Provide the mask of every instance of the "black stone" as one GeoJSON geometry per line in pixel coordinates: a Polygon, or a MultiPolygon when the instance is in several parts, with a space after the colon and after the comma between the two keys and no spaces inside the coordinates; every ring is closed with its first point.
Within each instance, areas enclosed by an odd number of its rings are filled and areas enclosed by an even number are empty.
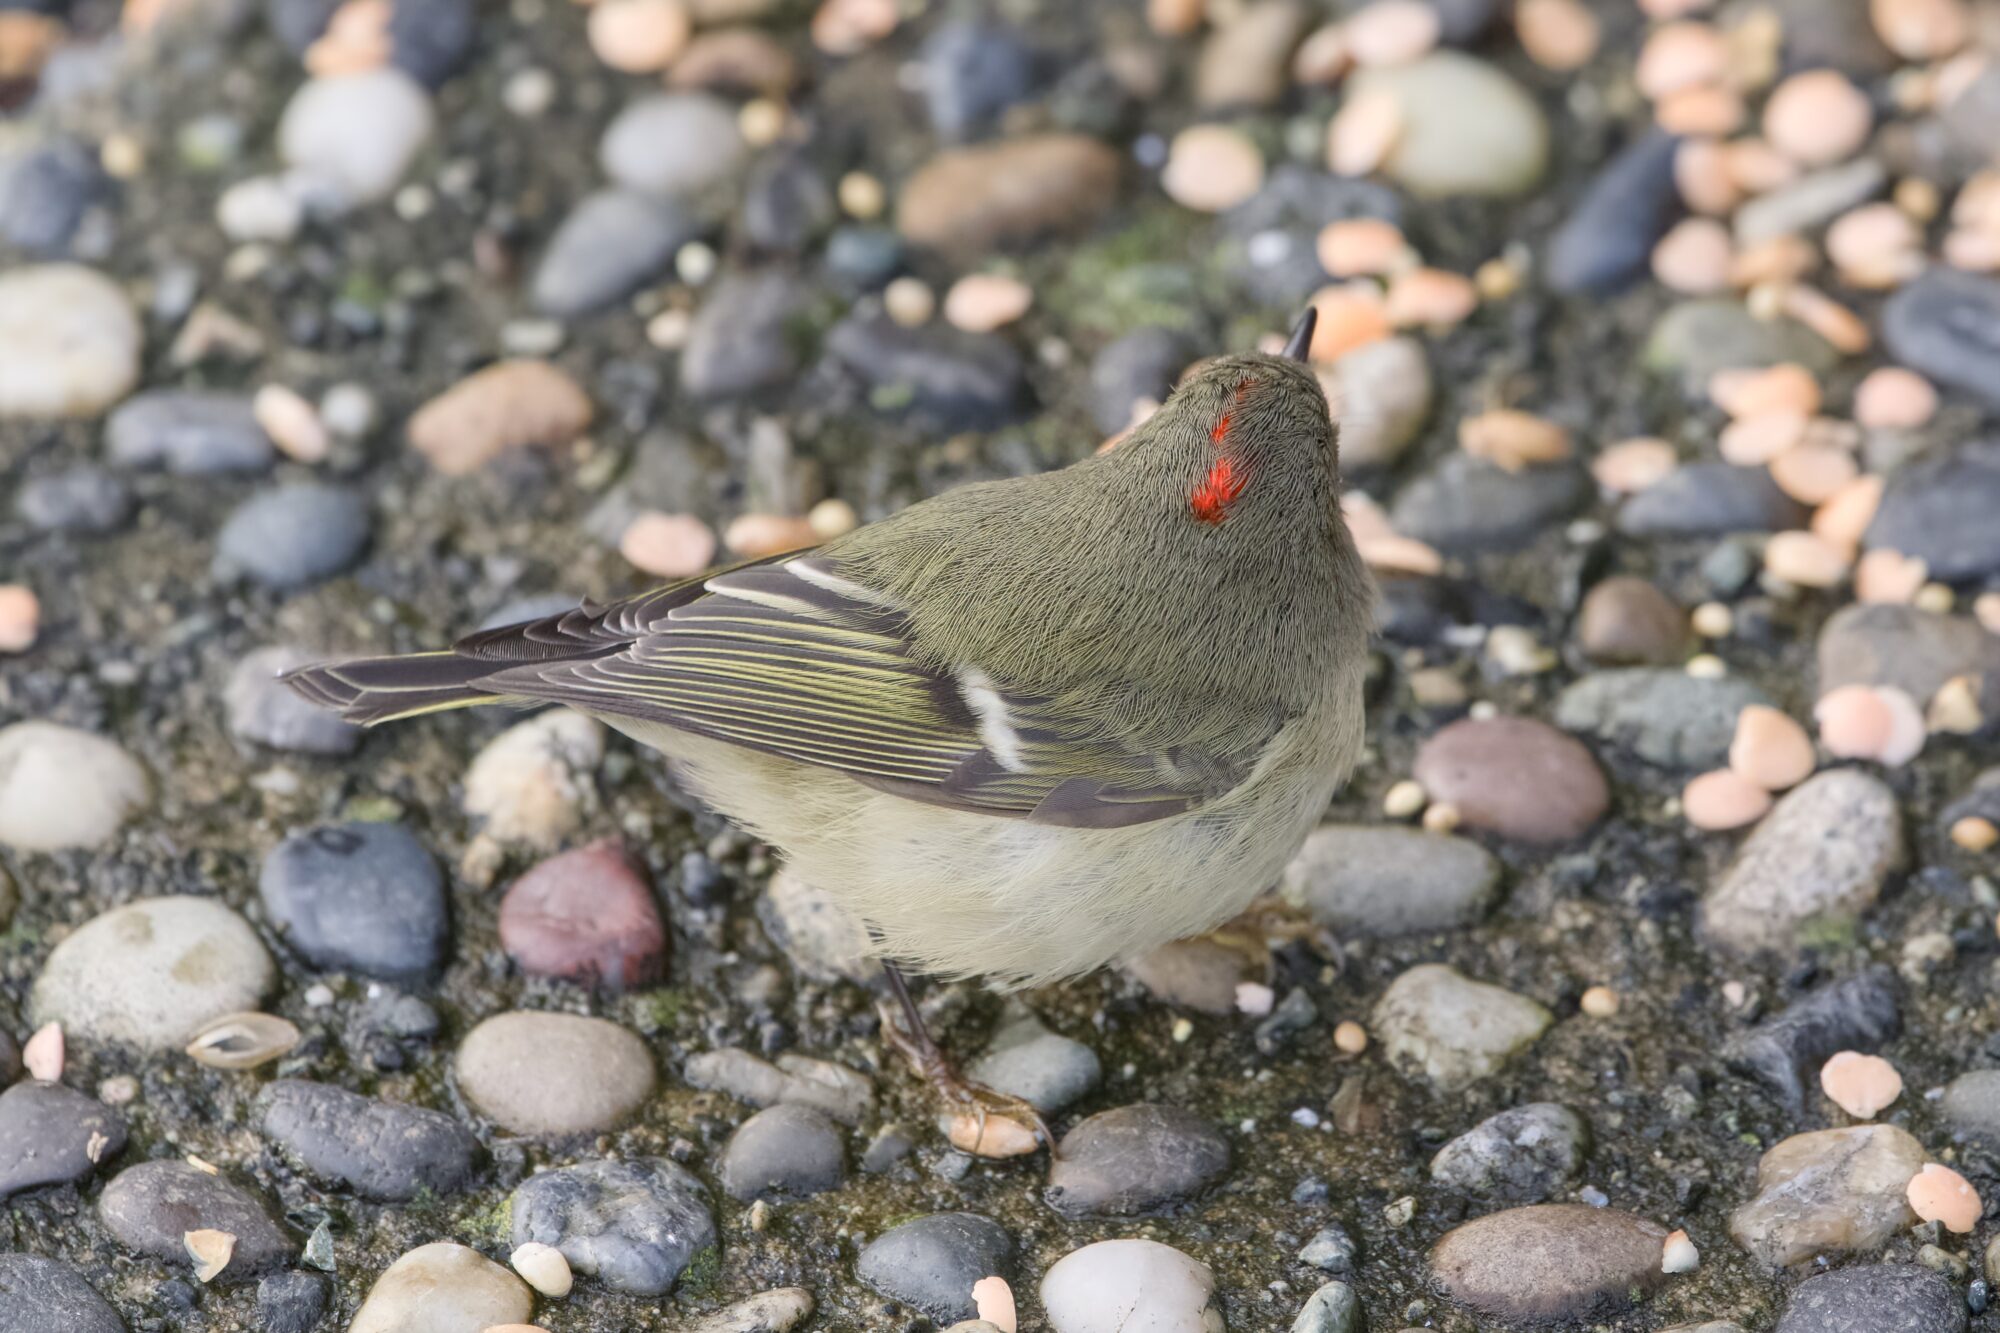
{"type": "Polygon", "coordinates": [[[697,1254],[716,1243],[716,1231],[703,1186],[693,1175],[673,1162],[659,1157],[594,1162],[537,1173],[517,1187],[511,1197],[511,1243],[539,1242],[559,1248],[576,1271],[593,1276],[615,1291],[649,1297],[665,1293],[697,1254]]]}
{"type": "Polygon", "coordinates": [[[712,286],[693,320],[680,361],[680,380],[686,391],[700,397],[734,396],[787,383],[797,372],[801,360],[794,324],[805,302],[797,275],[781,268],[726,276],[712,286]]]}
{"type": "Polygon", "coordinates": [[[109,192],[109,182],[93,153],[74,141],[63,139],[37,146],[0,164],[0,238],[19,249],[37,256],[53,256],[65,253],[88,207],[109,192]]]}
{"type": "Polygon", "coordinates": [[[956,1212],[920,1218],[890,1229],[864,1248],[856,1263],[856,1276],[876,1292],[911,1307],[941,1323],[975,1318],[979,1313],[971,1297],[972,1286],[983,1277],[1006,1274],[1011,1267],[1014,1244],[1005,1228],[978,1213],[956,1212]]]}
{"type": "Polygon", "coordinates": [[[326,1283],[311,1273],[292,1271],[269,1275],[260,1281],[257,1293],[257,1308],[261,1333],[310,1333],[324,1317],[327,1301],[326,1283]]]}
{"type": "Polygon", "coordinates": [[[435,88],[459,69],[471,48],[478,22],[473,0],[396,0],[391,11],[389,29],[392,62],[425,86],[435,88]]]}
{"type": "Polygon", "coordinates": [[[990,127],[1008,107],[1027,98],[1033,87],[1034,55],[1015,29],[998,23],[957,19],[941,23],[923,44],[919,56],[926,106],[933,129],[946,142],[963,141],[990,127]]]}
{"type": "Polygon", "coordinates": [[[994,428],[1021,417],[1030,405],[1021,355],[1002,337],[947,328],[908,329],[879,313],[849,316],[829,331],[825,349],[834,362],[871,390],[871,402],[883,412],[904,412],[944,429],[994,428]]]}
{"type": "Polygon", "coordinates": [[[91,1097],[59,1084],[25,1081],[0,1092],[0,1197],[35,1187],[79,1180],[123,1150],[128,1135],[124,1119],[118,1112],[91,1097]]]}
{"type": "MultiPolygon", "coordinates": [[[[1942,456],[1910,464],[1892,475],[1865,539],[1869,548],[1887,548],[1924,559],[1932,577],[1947,580],[1973,579],[2000,572],[2000,439],[1966,444],[1942,456]]],[[[2000,359],[1995,359],[1987,373],[2000,378],[2000,359]]]]}
{"type": "Polygon", "coordinates": [[[1731,1038],[1722,1049],[1727,1063],[1765,1083],[1793,1115],[1804,1112],[1808,1082],[1827,1058],[1842,1050],[1873,1051],[1899,1033],[1901,1020],[1896,984],[1890,968],[1878,966],[1824,987],[1804,997],[1755,1028],[1731,1038]]]}
{"type": "Polygon", "coordinates": [[[1184,1200],[1221,1177],[1230,1165],[1228,1142],[1206,1120],[1182,1108],[1155,1104],[1137,1104],[1099,1113],[1083,1121],[1064,1136],[1050,1168],[1044,1199],[1057,1211],[1069,1217],[1145,1213],[1184,1200]]]}
{"type": "Polygon", "coordinates": [[[753,167],[747,180],[741,214],[743,229],[754,247],[781,254],[795,254],[804,250],[838,217],[834,196],[820,172],[803,153],[789,152],[765,159],[753,167]]]}
{"type": "Polygon", "coordinates": [[[271,922],[291,947],[314,966],[391,979],[421,978],[432,974],[441,963],[448,943],[448,909],[443,878],[433,857],[405,825],[359,822],[314,828],[288,837],[267,856],[260,874],[259,890],[271,922]]]}
{"type": "Polygon", "coordinates": [[[1861,1264],[1808,1278],[1793,1293],[1775,1327],[1775,1333],[1963,1333],[1968,1323],[1965,1307],[1945,1278],[1925,1268],[1900,1264],[1861,1264]]]}
{"type": "Polygon", "coordinates": [[[1884,347],[1892,359],[1946,386],[1963,391],[1991,406],[2000,406],[2000,280],[1967,273],[1936,264],[1889,296],[1880,313],[1880,329],[1884,347]]]}
{"type": "Polygon", "coordinates": [[[1413,480],[1396,498],[1391,513],[1396,530],[1452,554],[1515,548],[1533,539],[1556,520],[1567,517],[1588,502],[1593,488],[1584,469],[1568,463],[1509,470],[1462,452],[1448,455],[1430,472],[1413,480]]]}
{"type": "Polygon", "coordinates": [[[1561,293],[1602,295],[1618,291],[1647,273],[1654,245],[1685,211],[1674,176],[1674,162],[1681,140],[1676,136],[1655,131],[1627,145],[1598,171],[1566,220],[1551,237],[1543,269],[1550,287],[1561,293]]]}
{"type": "Polygon", "coordinates": [[[283,1078],[269,1085],[259,1097],[260,1128],[318,1178],[376,1200],[407,1201],[426,1191],[438,1196],[456,1193],[471,1185],[482,1150],[476,1136],[449,1116],[432,1110],[366,1097],[332,1085],[283,1078]]]}
{"type": "Polygon", "coordinates": [[[110,1304],[71,1266],[58,1260],[20,1253],[0,1253],[0,1333],[126,1333],[124,1324],[110,1304]]]}
{"type": "Polygon", "coordinates": [[[756,1113],[735,1130],[722,1150],[717,1170],[723,1187],[730,1196],[744,1202],[767,1195],[807,1196],[837,1187],[845,1176],[844,1146],[838,1126],[821,1112],[798,1104],[779,1104],[756,1113]]]}
{"type": "Polygon", "coordinates": [[[232,1258],[220,1281],[234,1281],[277,1266],[294,1256],[298,1248],[274,1222],[256,1196],[218,1176],[180,1160],[155,1160],[136,1165],[120,1173],[105,1186],[98,1200],[98,1213],[106,1229],[126,1249],[174,1264],[189,1263],[183,1237],[190,1230],[212,1229],[230,1232],[236,1239],[232,1258]]]}
{"type": "Polygon", "coordinates": [[[1739,532],[1765,532],[1805,526],[1809,511],[1778,488],[1765,467],[1740,467],[1722,462],[1705,461],[1683,465],[1627,501],[1617,516],[1617,527],[1631,536],[1670,538],[1719,536],[1739,532]]]}

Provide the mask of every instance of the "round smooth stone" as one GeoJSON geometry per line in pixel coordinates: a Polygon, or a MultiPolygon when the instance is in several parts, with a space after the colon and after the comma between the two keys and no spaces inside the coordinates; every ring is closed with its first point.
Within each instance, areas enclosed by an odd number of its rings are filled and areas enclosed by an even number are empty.
{"type": "Polygon", "coordinates": [[[511,1272],[468,1247],[446,1241],[420,1246],[397,1259],[375,1282],[348,1328],[348,1333],[482,1333],[496,1325],[526,1324],[534,1304],[530,1289],[511,1272]]]}
{"type": "Polygon", "coordinates": [[[1457,806],[1463,824],[1529,843],[1548,844],[1568,841],[1587,831],[1609,808],[1609,793],[1605,778],[1589,750],[1576,740],[1533,718],[1499,717],[1455,722],[1424,742],[1416,758],[1412,774],[1435,802],[1457,806]]]}
{"type": "Polygon", "coordinates": [[[0,843],[21,851],[44,852],[97,847],[109,841],[126,819],[149,802],[152,787],[143,768],[113,741],[80,730],[41,721],[25,721],[0,729],[0,843]]]}
{"type": "Polygon", "coordinates": [[[274,1220],[259,1197],[222,1177],[180,1160],[161,1159],[140,1163],[120,1173],[104,1187],[97,1209],[106,1230],[125,1248],[174,1264],[190,1262],[183,1238],[188,1231],[211,1229],[229,1232],[236,1240],[224,1280],[236,1280],[276,1266],[296,1256],[297,1246],[274,1220]]]}
{"type": "Polygon", "coordinates": [[[1664,1281],[1661,1261],[1666,1229],[1629,1213],[1579,1204],[1543,1204],[1506,1210],[1461,1225],[1442,1237],[1431,1256],[1431,1268],[1453,1300],[1481,1313],[1509,1320],[1580,1319],[1613,1314],[1631,1306],[1635,1297],[1664,1281]]]}
{"type": "Polygon", "coordinates": [[[1401,126],[1383,168],[1388,175],[1415,193],[1426,197],[1519,195],[1535,187],[1547,169],[1550,130],[1538,104],[1523,87],[1493,65],[1455,51],[1439,51],[1407,65],[1361,70],[1347,82],[1349,100],[1385,96],[1400,110],[1401,126]]]}
{"type": "Polygon", "coordinates": [[[738,1127],[722,1150],[718,1170],[724,1191],[744,1203],[766,1195],[804,1197],[837,1187],[845,1176],[845,1149],[838,1127],[819,1110],[796,1104],[781,1104],[756,1113],[738,1127]]]}
{"type": "Polygon", "coordinates": [[[650,1097],[657,1083],[653,1060],[645,1043],[632,1032],[606,1020],[562,1014],[519,1011],[489,1017],[466,1035],[455,1058],[459,1087],[474,1108],[511,1132],[528,1135],[559,1136],[603,1132],[625,1121],[650,1097]]]}
{"type": "Polygon", "coordinates": [[[498,926],[501,944],[526,974],[600,985],[616,991],[655,983],[663,973],[667,936],[651,889],[618,844],[607,842],[563,853],[535,866],[509,889],[500,906],[498,926]]]}
{"type": "Polygon", "coordinates": [[[144,333],[131,303],[120,287],[93,269],[73,264],[48,264],[0,272],[0,418],[92,417],[129,393],[139,378],[144,333]]]}
{"type": "Polygon", "coordinates": [[[717,1235],[705,1188],[693,1174],[666,1158],[642,1158],[593,1162],[538,1173],[517,1187],[510,1199],[511,1243],[517,1246],[533,1242],[556,1247],[576,1272],[593,1277],[614,1291],[641,1296],[662,1296],[701,1252],[717,1243],[717,1235]]]}
{"type": "Polygon", "coordinates": [[[336,211],[385,199],[395,190],[417,153],[431,135],[435,117],[428,94],[419,83],[401,70],[386,67],[363,72],[312,79],[301,85],[285,109],[278,128],[278,146],[285,161],[303,173],[336,211]]]}
{"type": "Polygon", "coordinates": [[[315,967],[395,980],[421,979],[441,966],[450,938],[445,883],[433,856],[404,824],[360,822],[307,829],[284,840],[267,856],[260,873],[259,890],[271,922],[290,946],[315,967]]]}
{"type": "Polygon", "coordinates": [[[1215,1296],[1215,1278],[1209,1267],[1164,1244],[1141,1238],[1100,1241],[1069,1253],[1049,1269],[1040,1286],[1041,1301],[1054,1333],[1124,1333],[1142,1328],[1149,1333],[1224,1333],[1225,1323],[1215,1296]]]}

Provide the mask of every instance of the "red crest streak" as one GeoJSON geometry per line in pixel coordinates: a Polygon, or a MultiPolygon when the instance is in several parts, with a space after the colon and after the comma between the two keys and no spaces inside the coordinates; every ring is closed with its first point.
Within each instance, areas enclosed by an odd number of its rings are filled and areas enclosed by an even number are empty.
{"type": "Polygon", "coordinates": [[[1198,521],[1218,525],[1226,515],[1227,507],[1241,495],[1247,479],[1239,470],[1233,460],[1225,457],[1214,462],[1202,483],[1195,489],[1190,498],[1191,510],[1198,521]]]}

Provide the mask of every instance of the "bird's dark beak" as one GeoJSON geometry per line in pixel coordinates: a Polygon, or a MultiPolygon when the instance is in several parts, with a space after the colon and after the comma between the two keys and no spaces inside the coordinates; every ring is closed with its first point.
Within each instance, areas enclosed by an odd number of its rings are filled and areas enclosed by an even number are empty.
{"type": "Polygon", "coordinates": [[[1308,362],[1308,353],[1313,337],[1317,320],[1317,307],[1309,306],[1295,327],[1283,351],[1285,357],[1301,363],[1308,362]]]}

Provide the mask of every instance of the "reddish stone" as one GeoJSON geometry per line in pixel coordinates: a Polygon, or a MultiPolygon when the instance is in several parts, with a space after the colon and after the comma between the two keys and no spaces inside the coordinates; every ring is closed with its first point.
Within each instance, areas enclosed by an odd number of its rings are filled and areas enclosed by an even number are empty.
{"type": "Polygon", "coordinates": [[[1575,739],[1533,718],[1496,717],[1455,722],[1427,740],[1417,754],[1412,773],[1434,802],[1455,805],[1465,826],[1484,829],[1524,842],[1550,845],[1580,836],[1604,814],[1610,801],[1606,781],[1590,751],[1575,739]]]}
{"type": "Polygon", "coordinates": [[[525,973],[623,989],[652,983],[661,977],[666,949],[665,929],[648,883],[616,842],[606,841],[555,856],[536,865],[507,891],[499,912],[499,935],[504,948],[525,973]]]}

